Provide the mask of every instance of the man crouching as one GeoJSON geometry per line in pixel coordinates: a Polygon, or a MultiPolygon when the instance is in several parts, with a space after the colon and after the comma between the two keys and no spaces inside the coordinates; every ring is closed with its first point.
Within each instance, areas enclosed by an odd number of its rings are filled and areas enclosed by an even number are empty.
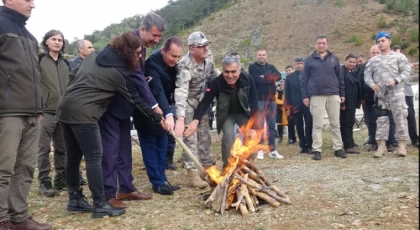
{"type": "Polygon", "coordinates": [[[247,123],[253,111],[256,111],[258,106],[257,95],[255,84],[252,78],[246,73],[241,71],[240,59],[236,56],[226,56],[223,61],[223,73],[214,79],[207,90],[204,97],[200,102],[196,110],[192,121],[188,126],[185,132],[185,136],[189,136],[196,132],[199,122],[216,96],[217,101],[216,110],[217,128],[217,132],[223,131],[222,146],[222,151],[223,167],[227,166],[232,146],[235,140],[234,129],[235,123],[241,126],[247,123]]]}

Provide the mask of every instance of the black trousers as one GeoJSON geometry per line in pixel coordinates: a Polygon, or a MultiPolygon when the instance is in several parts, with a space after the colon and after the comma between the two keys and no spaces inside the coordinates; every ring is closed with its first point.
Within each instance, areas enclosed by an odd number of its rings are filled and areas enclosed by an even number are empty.
{"type": "Polygon", "coordinates": [[[288,117],[288,139],[291,140],[296,141],[296,140],[295,123],[293,119],[289,116],[288,117]]]}
{"type": "Polygon", "coordinates": [[[300,111],[292,115],[293,120],[295,124],[299,139],[299,146],[302,148],[308,148],[312,146],[312,132],[313,126],[312,115],[310,111],[309,107],[303,106],[300,109],[300,111]]]}
{"type": "MultiPolygon", "coordinates": [[[[376,121],[377,119],[374,106],[374,102],[367,101],[362,107],[363,109],[365,119],[365,124],[367,124],[369,140],[370,144],[371,143],[377,144],[376,139],[375,140],[377,126],[376,121]]],[[[395,122],[393,118],[392,111],[391,113],[390,109],[388,115],[390,124],[389,129],[389,135],[387,143],[389,146],[389,144],[396,145],[397,143],[396,139],[395,138],[395,122]]]]}
{"type": "Polygon", "coordinates": [[[352,148],[356,147],[355,146],[353,135],[353,127],[355,123],[355,118],[356,108],[348,109],[347,107],[344,111],[340,109],[340,128],[343,144],[344,149],[352,148]]]}
{"type": "Polygon", "coordinates": [[[85,157],[87,178],[89,182],[89,188],[92,194],[92,198],[95,200],[100,199],[105,196],[104,189],[104,181],[102,167],[103,150],[100,132],[98,124],[63,124],[63,131],[66,149],[67,150],[65,174],[66,184],[70,191],[78,190],[79,186],[79,170],[82,157],[85,157]]]}
{"type": "Polygon", "coordinates": [[[417,133],[417,128],[415,116],[414,106],[413,99],[415,97],[411,96],[406,96],[406,103],[408,107],[408,118],[407,116],[409,134],[412,144],[414,144],[418,142],[419,141],[419,137],[417,133]]]}

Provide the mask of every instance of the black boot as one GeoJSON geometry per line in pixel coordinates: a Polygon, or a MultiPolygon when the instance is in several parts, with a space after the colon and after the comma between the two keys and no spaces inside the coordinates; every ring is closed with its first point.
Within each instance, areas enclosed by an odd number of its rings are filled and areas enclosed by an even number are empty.
{"type": "Polygon", "coordinates": [[[93,207],[89,204],[85,196],[84,196],[81,188],[74,190],[69,190],[69,199],[66,210],[69,212],[91,212],[93,211],[93,207]]]}
{"type": "Polygon", "coordinates": [[[93,199],[94,207],[92,215],[92,218],[102,218],[106,216],[112,217],[114,216],[118,216],[124,214],[125,214],[125,210],[116,208],[109,204],[106,198],[105,199],[105,194],[100,194],[102,195],[95,195],[93,199]]]}
{"type": "Polygon", "coordinates": [[[64,173],[59,173],[61,174],[56,174],[56,175],[54,179],[54,189],[58,190],[62,190],[66,188],[66,184],[65,180],[64,173]]]}
{"type": "Polygon", "coordinates": [[[277,125],[277,128],[279,139],[277,143],[281,143],[282,142],[283,134],[283,126],[281,125],[277,125]]]}
{"type": "Polygon", "coordinates": [[[167,151],[167,156],[166,163],[167,161],[166,165],[166,169],[172,170],[176,170],[177,168],[173,161],[174,152],[171,151],[167,151]]]}

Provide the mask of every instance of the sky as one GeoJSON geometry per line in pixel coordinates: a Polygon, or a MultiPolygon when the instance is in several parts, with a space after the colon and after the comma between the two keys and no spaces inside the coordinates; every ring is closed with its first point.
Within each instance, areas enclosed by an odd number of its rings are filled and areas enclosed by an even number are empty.
{"type": "MultiPolygon", "coordinates": [[[[52,29],[60,30],[64,35],[65,38],[71,42],[77,37],[80,39],[86,34],[90,34],[95,30],[102,30],[107,26],[113,23],[119,23],[124,19],[139,14],[146,14],[152,10],[156,10],[162,8],[167,4],[168,0],[116,0],[118,1],[88,0],[34,0],[35,7],[32,11],[32,15],[27,22],[27,28],[37,39],[40,42],[45,33],[52,29]]],[[[2,5],[1,0],[0,5],[2,5]]]]}

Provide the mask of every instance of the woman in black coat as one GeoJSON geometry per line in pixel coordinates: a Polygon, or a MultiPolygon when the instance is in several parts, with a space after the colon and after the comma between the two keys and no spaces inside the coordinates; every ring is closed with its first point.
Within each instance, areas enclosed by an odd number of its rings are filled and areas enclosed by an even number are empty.
{"type": "Polygon", "coordinates": [[[346,58],[340,74],[344,74],[345,92],[345,102],[340,105],[340,126],[343,143],[346,153],[355,154],[360,153],[353,148],[357,146],[354,142],[353,133],[353,128],[355,121],[356,108],[360,108],[361,103],[360,90],[360,83],[356,74],[352,71],[356,65],[356,55],[348,54],[346,58]]]}

